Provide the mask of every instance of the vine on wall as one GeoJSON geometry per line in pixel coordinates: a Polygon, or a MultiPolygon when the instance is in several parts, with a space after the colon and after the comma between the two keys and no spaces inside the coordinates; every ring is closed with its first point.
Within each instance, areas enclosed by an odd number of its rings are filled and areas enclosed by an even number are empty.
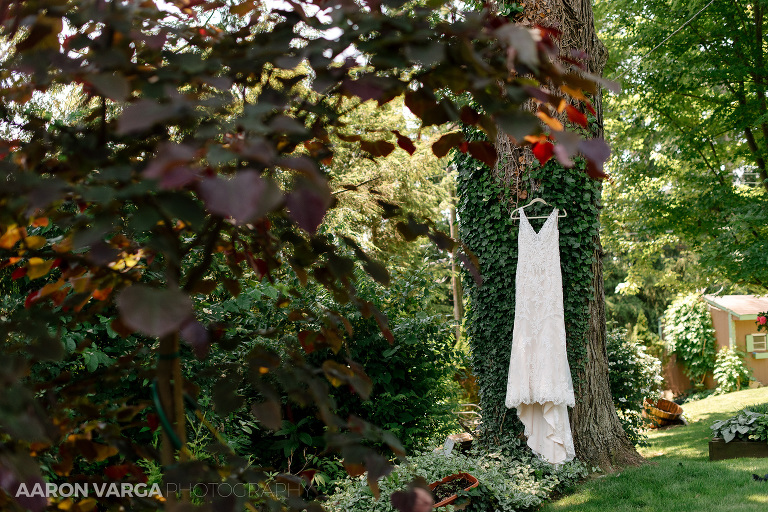
{"type": "Polygon", "coordinates": [[[696,387],[702,387],[707,374],[714,370],[716,352],[714,328],[708,306],[697,294],[678,297],[665,312],[665,327],[664,331],[668,352],[676,354],[677,360],[683,367],[686,374],[696,387]]]}
{"type": "MultiPolygon", "coordinates": [[[[514,322],[518,221],[511,221],[512,202],[507,189],[495,180],[490,169],[468,155],[458,154],[453,158],[458,171],[457,184],[460,198],[458,208],[461,240],[478,256],[484,284],[477,286],[468,278],[469,304],[467,312],[467,331],[472,352],[472,365],[480,387],[480,404],[483,410],[483,428],[482,443],[512,448],[525,444],[521,439],[522,426],[514,409],[507,410],[504,404],[514,322]]],[[[600,183],[587,177],[584,160],[578,160],[573,168],[565,169],[553,159],[541,167],[537,162],[525,172],[529,188],[526,198],[517,200],[521,206],[534,197],[542,197],[551,206],[537,205],[525,210],[528,215],[548,214],[552,207],[567,211],[567,216],[559,219],[560,248],[568,358],[575,386],[586,354],[589,315],[588,302],[592,295],[592,266],[594,255],[594,238],[599,228],[598,213],[600,183]]],[[[531,220],[535,229],[539,230],[544,220],[531,220]]]]}

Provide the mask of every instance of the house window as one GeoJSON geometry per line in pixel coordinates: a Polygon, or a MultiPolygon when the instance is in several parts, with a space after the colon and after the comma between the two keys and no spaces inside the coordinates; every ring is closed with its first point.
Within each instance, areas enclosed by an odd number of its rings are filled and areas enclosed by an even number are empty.
{"type": "Polygon", "coordinates": [[[759,359],[768,358],[768,336],[764,333],[755,333],[746,336],[746,351],[752,354],[753,357],[759,359]]]}

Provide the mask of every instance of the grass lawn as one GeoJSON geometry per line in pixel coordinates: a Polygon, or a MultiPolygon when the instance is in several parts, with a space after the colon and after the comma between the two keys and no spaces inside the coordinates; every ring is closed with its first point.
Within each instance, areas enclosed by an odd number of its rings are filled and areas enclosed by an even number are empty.
{"type": "Polygon", "coordinates": [[[690,425],[649,432],[649,446],[638,450],[651,463],[639,467],[626,469],[620,473],[598,477],[579,485],[575,493],[543,507],[543,512],[622,512],[626,511],[717,512],[768,511],[768,482],[754,481],[752,474],[764,475],[768,473],[768,459],[746,458],[712,462],[708,461],[708,442],[711,431],[709,427],[714,421],[726,418],[748,405],[768,402],[768,387],[737,392],[685,404],[683,408],[690,421],[690,425]]]}

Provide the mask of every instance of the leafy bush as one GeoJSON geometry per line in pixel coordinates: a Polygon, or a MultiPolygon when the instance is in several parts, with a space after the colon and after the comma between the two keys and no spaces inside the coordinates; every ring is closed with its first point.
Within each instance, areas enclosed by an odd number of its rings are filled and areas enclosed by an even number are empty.
{"type": "Polygon", "coordinates": [[[677,355],[677,361],[683,365],[686,374],[696,386],[702,386],[707,373],[713,371],[715,360],[715,343],[714,330],[707,305],[697,295],[679,296],[670,306],[665,313],[665,335],[668,351],[677,355]]]}
{"type": "Polygon", "coordinates": [[[761,404],[751,405],[745,408],[744,410],[746,410],[757,413],[768,415],[768,403],[763,403],[761,404]]]}
{"type": "Polygon", "coordinates": [[[758,419],[763,426],[762,431],[764,435],[766,422],[761,420],[766,419],[766,415],[747,410],[743,410],[736,415],[725,420],[717,421],[710,426],[713,433],[713,437],[724,439],[726,443],[730,442],[735,439],[740,440],[746,440],[750,438],[754,435],[759,436],[762,434],[756,430],[758,419]]]}
{"type": "MultiPolygon", "coordinates": [[[[586,466],[578,461],[568,462],[556,468],[535,458],[525,459],[515,458],[499,453],[472,454],[468,455],[456,454],[445,456],[442,451],[418,453],[395,468],[393,472],[379,481],[382,496],[376,501],[364,477],[344,479],[326,504],[326,508],[331,512],[394,512],[394,508],[390,505],[389,496],[392,492],[403,489],[414,477],[423,477],[429,482],[434,482],[454,473],[467,472],[479,479],[481,485],[475,490],[470,492],[472,502],[467,511],[519,512],[525,510],[535,510],[554,493],[566,492],[589,473],[586,466]]],[[[451,506],[445,508],[445,512],[451,512],[455,509],[451,506]]]]}
{"type": "Polygon", "coordinates": [[[724,394],[739,390],[751,381],[752,371],[745,364],[743,359],[746,354],[728,347],[724,347],[718,352],[714,370],[714,377],[718,384],[715,394],[724,394]]]}
{"type": "Polygon", "coordinates": [[[622,329],[615,329],[608,332],[607,337],[607,347],[609,366],[609,378],[612,396],[621,422],[630,440],[635,444],[643,444],[645,437],[641,432],[644,422],[641,416],[644,398],[655,399],[659,388],[663,380],[661,370],[661,362],[655,357],[647,353],[647,348],[634,339],[627,338],[626,331],[622,329]]]}
{"type": "Polygon", "coordinates": [[[361,364],[372,381],[370,400],[363,400],[346,386],[331,390],[338,407],[337,414],[343,417],[353,414],[390,432],[400,439],[407,451],[426,449],[443,441],[446,435],[459,429],[453,412],[458,402],[461,387],[453,378],[459,368],[460,358],[456,350],[453,329],[445,314],[439,312],[435,302],[442,291],[428,271],[409,271],[394,274],[390,286],[386,288],[360,274],[358,284],[358,297],[369,301],[386,315],[394,340],[391,344],[383,336],[375,318],[366,318],[352,306],[346,306],[330,301],[328,295],[318,299],[326,309],[338,310],[350,320],[355,336],[349,344],[348,353],[339,352],[339,362],[345,362],[346,356],[361,364]]]}

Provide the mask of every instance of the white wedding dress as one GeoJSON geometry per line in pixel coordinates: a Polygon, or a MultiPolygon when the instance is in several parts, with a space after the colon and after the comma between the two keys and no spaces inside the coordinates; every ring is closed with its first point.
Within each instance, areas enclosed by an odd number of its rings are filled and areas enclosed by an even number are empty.
{"type": "Polygon", "coordinates": [[[518,262],[516,278],[516,297],[514,327],[505,405],[509,408],[517,408],[518,416],[524,425],[528,445],[537,455],[554,465],[573,459],[575,455],[567,408],[575,405],[572,379],[567,359],[557,218],[558,210],[554,209],[537,234],[520,208],[520,225],[518,237],[518,262]]]}

